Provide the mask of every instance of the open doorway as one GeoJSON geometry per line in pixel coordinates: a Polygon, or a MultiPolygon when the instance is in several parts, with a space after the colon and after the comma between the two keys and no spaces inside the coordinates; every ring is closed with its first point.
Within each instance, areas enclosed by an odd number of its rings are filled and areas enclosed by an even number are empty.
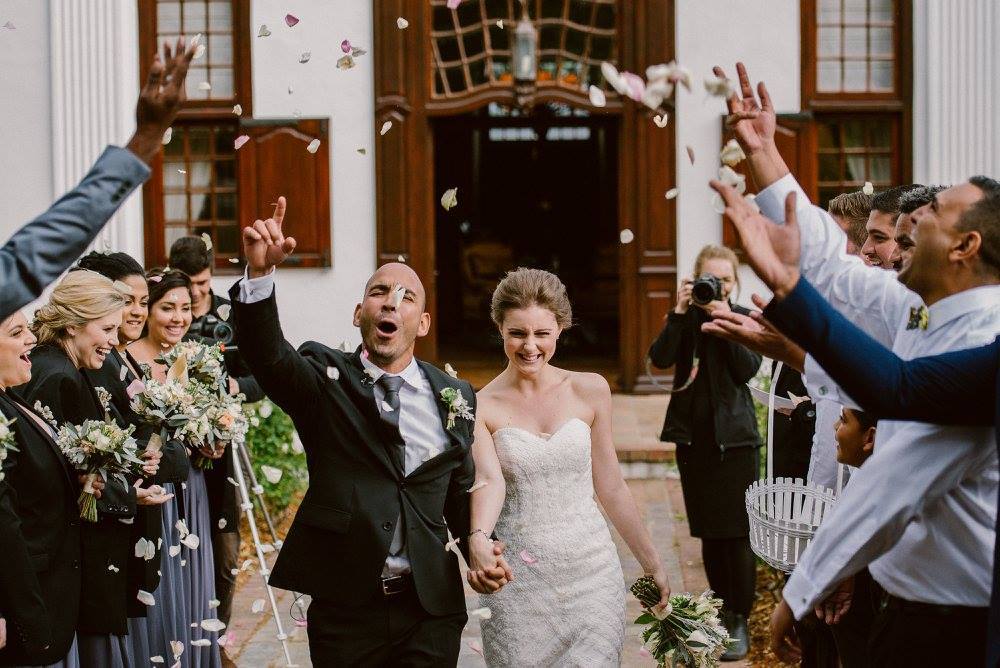
{"type": "Polygon", "coordinates": [[[457,366],[478,388],[501,370],[504,362],[498,334],[489,317],[490,295],[505,271],[522,266],[545,269],[557,274],[565,282],[573,305],[575,326],[563,335],[555,363],[572,369],[598,371],[616,386],[620,375],[618,192],[618,118],[598,116],[561,104],[545,104],[527,114],[494,104],[471,113],[434,119],[435,196],[450,188],[458,188],[458,205],[449,211],[436,207],[435,243],[439,358],[457,366]]]}

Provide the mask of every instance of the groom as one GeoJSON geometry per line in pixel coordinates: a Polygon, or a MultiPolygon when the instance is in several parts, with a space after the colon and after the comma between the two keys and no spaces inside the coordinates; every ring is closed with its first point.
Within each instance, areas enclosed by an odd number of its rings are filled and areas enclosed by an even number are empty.
{"type": "MultiPolygon", "coordinates": [[[[305,449],[311,482],[284,543],[270,579],[271,586],[311,594],[308,632],[313,665],[457,665],[462,627],[468,622],[457,555],[448,546],[449,530],[466,555],[469,527],[469,492],[476,478],[471,452],[476,399],[471,386],[413,357],[415,339],[428,333],[431,316],[424,312],[425,294],[420,279],[408,265],[385,264],[368,280],[362,302],[355,308],[354,323],[361,331],[364,346],[349,354],[309,341],[296,351],[282,336],[274,293],[274,269],[294,251],[295,241],[281,232],[286,199],[280,198],[273,218],[244,229],[243,240],[248,275],[231,288],[236,339],[253,374],[268,396],[292,417],[305,449]]],[[[496,592],[511,576],[497,543],[498,563],[480,593],[496,592]]]]}

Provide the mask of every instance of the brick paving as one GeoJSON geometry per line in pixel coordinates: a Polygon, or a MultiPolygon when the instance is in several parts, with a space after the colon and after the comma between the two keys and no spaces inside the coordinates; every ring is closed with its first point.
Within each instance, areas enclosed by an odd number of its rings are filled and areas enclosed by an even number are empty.
{"type": "MultiPolygon", "coordinates": [[[[673,457],[673,446],[657,441],[665,404],[663,397],[615,395],[614,400],[614,436],[629,486],[664,561],[672,590],[698,593],[708,587],[701,561],[699,541],[689,535],[679,481],[668,463],[673,457]]],[[[254,600],[265,598],[263,581],[256,572],[244,578],[237,590],[230,627],[234,640],[227,649],[237,666],[252,668],[286,665],[269,607],[260,615],[251,612],[254,600]]],[[[293,604],[292,594],[275,589],[293,663],[301,667],[310,666],[305,628],[296,625],[290,615],[293,604]]],[[[622,666],[649,668],[655,664],[651,659],[640,654],[640,628],[629,623],[622,666]]],[[[471,620],[464,631],[459,667],[485,666],[483,659],[472,649],[472,645],[481,641],[478,620],[471,620]]],[[[616,532],[612,529],[627,582],[631,582],[641,575],[641,569],[616,532]]],[[[638,603],[629,595],[627,614],[630,621],[639,615],[638,603]]],[[[478,608],[478,596],[467,587],[468,609],[478,608]]],[[[744,661],[726,664],[738,668],[750,665],[744,661]]]]}

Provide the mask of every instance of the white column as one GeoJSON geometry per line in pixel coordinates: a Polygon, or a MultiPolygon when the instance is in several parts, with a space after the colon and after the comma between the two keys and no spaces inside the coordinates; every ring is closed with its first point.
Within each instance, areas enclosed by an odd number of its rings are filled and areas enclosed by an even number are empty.
{"type": "Polygon", "coordinates": [[[977,173],[1000,178],[1000,40],[1000,7],[995,0],[913,0],[913,175],[916,182],[932,184],[948,184],[960,182],[977,173]]]}
{"type": "MultiPolygon", "coordinates": [[[[134,113],[138,90],[138,24],[136,2],[116,0],[50,0],[53,185],[56,197],[72,188],[87,171],[108,144],[124,145],[135,129],[134,113]]],[[[95,248],[127,252],[143,262],[143,244],[141,196],[137,190],[123,205],[95,242],[95,248]]]]}

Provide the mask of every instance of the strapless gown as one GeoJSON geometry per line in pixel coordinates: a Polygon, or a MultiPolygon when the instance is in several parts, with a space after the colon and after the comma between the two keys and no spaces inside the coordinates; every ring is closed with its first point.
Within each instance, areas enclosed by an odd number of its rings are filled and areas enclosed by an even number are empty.
{"type": "Polygon", "coordinates": [[[574,417],[548,438],[517,428],[502,428],[492,435],[506,484],[506,498],[494,532],[505,543],[515,579],[495,595],[481,596],[481,605],[491,609],[491,619],[481,621],[484,655],[489,666],[620,666],[625,630],[625,582],[618,554],[605,520],[595,500],[591,464],[591,435],[589,425],[574,417]]]}

